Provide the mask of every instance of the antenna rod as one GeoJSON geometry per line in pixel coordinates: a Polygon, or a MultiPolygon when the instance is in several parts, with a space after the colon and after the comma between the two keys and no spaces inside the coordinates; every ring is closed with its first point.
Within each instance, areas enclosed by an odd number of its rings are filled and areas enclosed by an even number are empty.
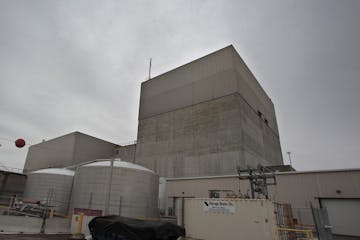
{"type": "Polygon", "coordinates": [[[292,166],[291,154],[290,150],[289,152],[287,152],[289,158],[290,166],[292,166]]]}
{"type": "Polygon", "coordinates": [[[148,79],[151,79],[151,68],[152,62],[152,58],[150,58],[149,69],[149,74],[148,79]]]}

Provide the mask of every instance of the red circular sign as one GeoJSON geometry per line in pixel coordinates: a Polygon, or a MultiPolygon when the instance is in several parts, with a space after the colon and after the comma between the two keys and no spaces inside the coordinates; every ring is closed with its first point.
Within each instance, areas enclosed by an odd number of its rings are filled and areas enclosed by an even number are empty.
{"type": "Polygon", "coordinates": [[[24,139],[17,139],[15,142],[16,147],[21,148],[25,146],[25,144],[26,144],[24,139]]]}

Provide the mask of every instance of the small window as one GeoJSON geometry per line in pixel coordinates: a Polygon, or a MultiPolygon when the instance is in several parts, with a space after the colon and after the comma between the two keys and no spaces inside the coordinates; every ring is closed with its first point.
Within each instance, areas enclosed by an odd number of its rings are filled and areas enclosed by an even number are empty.
{"type": "Polygon", "coordinates": [[[266,118],[264,121],[267,126],[268,124],[268,120],[266,118]]]}
{"type": "Polygon", "coordinates": [[[259,117],[261,118],[263,114],[261,113],[263,112],[257,111],[259,117]]]}
{"type": "Polygon", "coordinates": [[[210,191],[209,193],[209,197],[212,198],[220,198],[220,193],[216,191],[210,191]]]}

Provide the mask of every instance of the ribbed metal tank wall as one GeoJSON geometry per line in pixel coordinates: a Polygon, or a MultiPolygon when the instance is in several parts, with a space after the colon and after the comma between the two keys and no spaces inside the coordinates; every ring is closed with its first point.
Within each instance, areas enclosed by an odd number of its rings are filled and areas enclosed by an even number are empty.
{"type": "Polygon", "coordinates": [[[109,196],[109,210],[108,214],[119,215],[129,217],[155,217],[159,216],[158,205],[159,177],[152,171],[141,166],[132,163],[121,161],[118,159],[114,160],[113,170],[111,175],[111,161],[107,159],[80,166],[76,172],[74,183],[74,188],[72,198],[72,211],[76,208],[97,210],[101,210],[104,215],[106,212],[106,203],[109,196]],[[108,195],[109,189],[110,185],[110,196],[108,195]]]}
{"type": "Polygon", "coordinates": [[[68,212],[69,205],[74,175],[74,171],[63,169],[49,168],[35,171],[28,174],[24,194],[24,199],[30,199],[45,202],[48,200],[49,206],[55,206],[55,211],[60,213],[67,214],[68,212]]]}

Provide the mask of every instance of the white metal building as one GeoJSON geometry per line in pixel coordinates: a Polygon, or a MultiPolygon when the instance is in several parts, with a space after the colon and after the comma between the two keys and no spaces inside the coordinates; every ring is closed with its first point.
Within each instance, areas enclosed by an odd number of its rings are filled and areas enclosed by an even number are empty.
{"type": "MultiPolygon", "coordinates": [[[[270,199],[279,203],[288,203],[292,205],[294,216],[299,221],[308,224],[313,224],[313,221],[310,208],[312,204],[315,207],[326,207],[328,211],[329,219],[333,227],[333,233],[337,234],[355,236],[360,236],[360,230],[359,226],[360,220],[360,169],[349,169],[345,170],[310,171],[304,172],[282,172],[276,174],[277,182],[277,186],[269,186],[270,199]]],[[[222,190],[231,191],[237,194],[245,194],[249,192],[249,182],[246,180],[239,180],[238,175],[230,175],[226,176],[218,176],[183,178],[168,178],[166,184],[166,191],[167,209],[173,208],[174,199],[178,199],[184,197],[196,197],[198,198],[209,197],[209,190],[222,190]]]]}

